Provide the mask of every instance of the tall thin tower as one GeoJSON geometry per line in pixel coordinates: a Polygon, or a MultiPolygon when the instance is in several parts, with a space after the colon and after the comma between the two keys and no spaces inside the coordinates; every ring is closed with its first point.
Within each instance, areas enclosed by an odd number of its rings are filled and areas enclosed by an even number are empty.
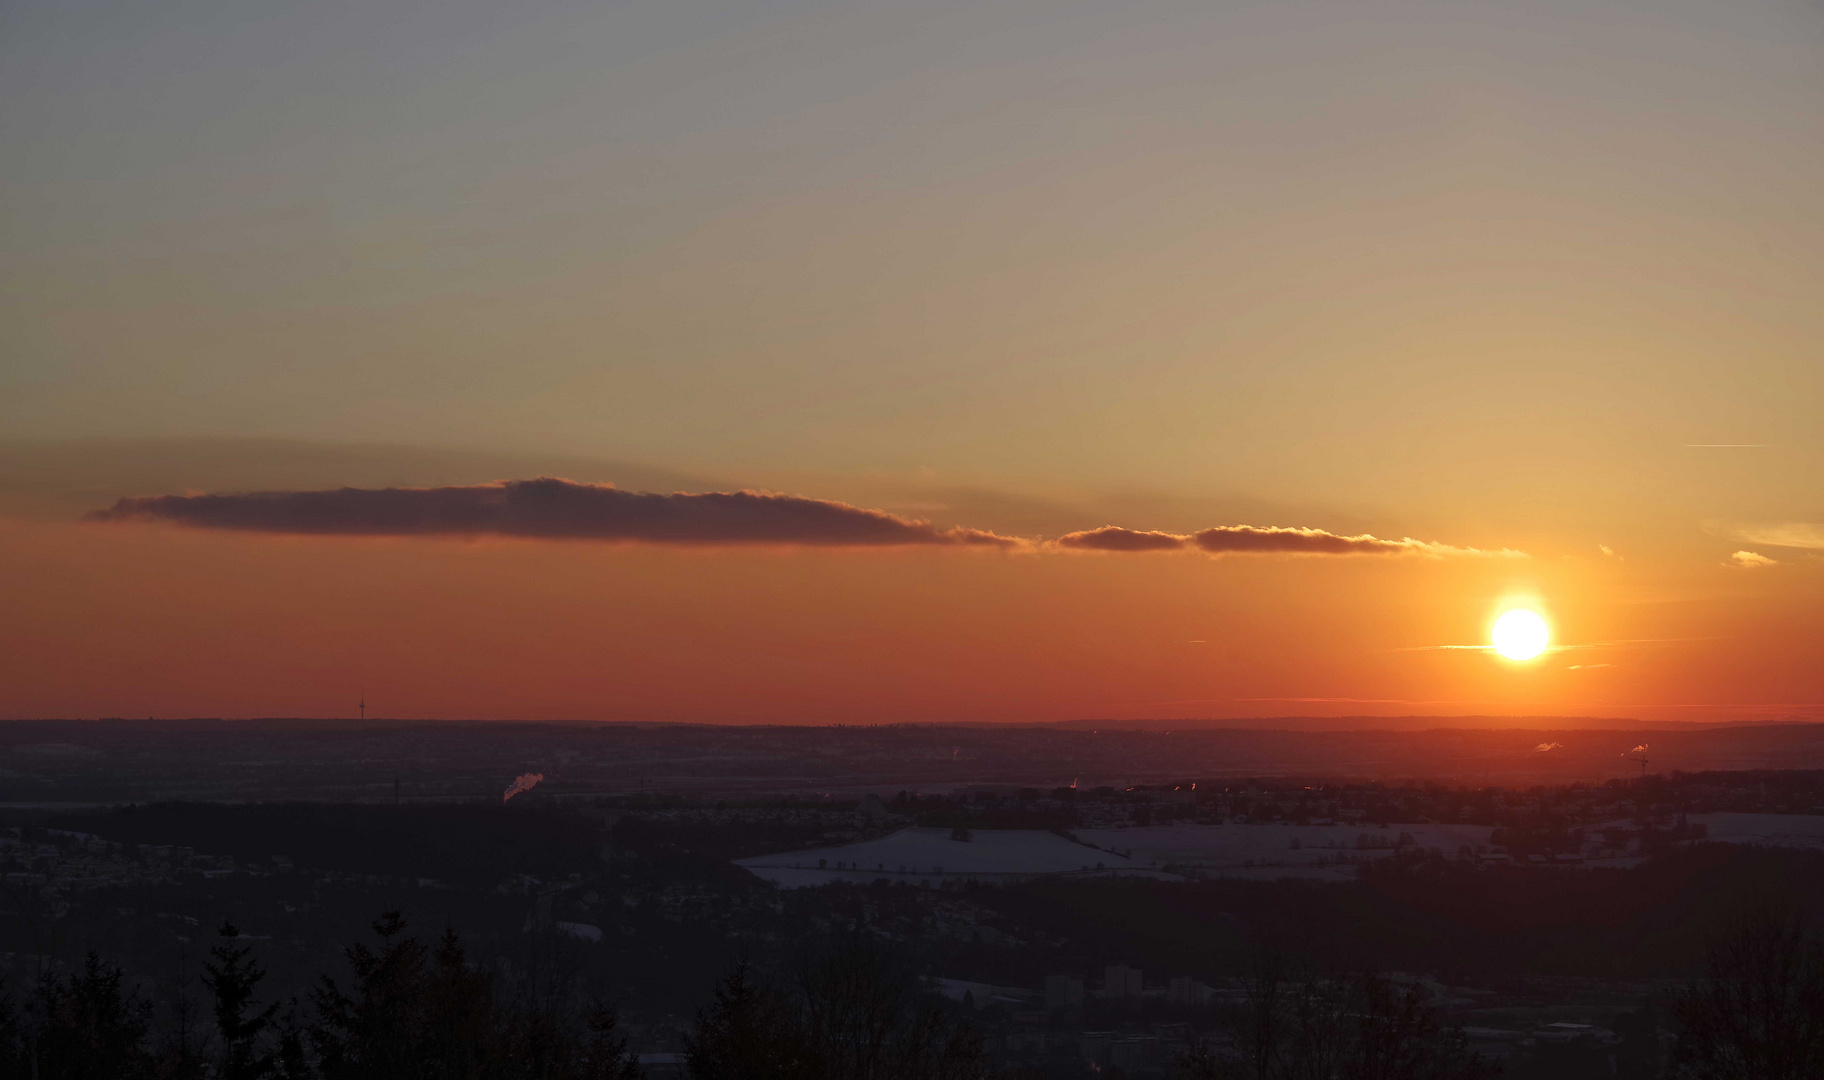
{"type": "Polygon", "coordinates": [[[359,706],[360,718],[363,723],[365,719],[365,705],[364,692],[361,696],[359,706]]]}

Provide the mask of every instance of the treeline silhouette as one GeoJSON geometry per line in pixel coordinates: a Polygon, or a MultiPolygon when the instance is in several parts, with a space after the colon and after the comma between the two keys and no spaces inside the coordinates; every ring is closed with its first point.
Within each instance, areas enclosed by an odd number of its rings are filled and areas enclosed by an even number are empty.
{"type": "MultiPolygon", "coordinates": [[[[0,997],[0,1080],[637,1080],[642,1074],[610,1007],[565,1007],[557,996],[515,997],[469,960],[454,930],[428,944],[409,934],[402,913],[389,910],[372,925],[377,941],[349,946],[345,979],[324,975],[300,1000],[263,1000],[264,970],[232,924],[224,923],[200,978],[212,1000],[210,1024],[180,1015],[176,1031],[154,1031],[151,1005],[93,951],[72,973],[44,973],[22,998],[0,997]]],[[[984,1080],[993,1074],[982,1035],[946,1010],[897,955],[859,935],[802,952],[793,971],[766,979],[742,961],[714,989],[685,1045],[689,1080],[984,1080]]],[[[1192,1052],[1172,1064],[1172,1075],[1183,1080],[1483,1080],[1499,1073],[1469,1049],[1461,1031],[1443,1026],[1419,984],[1373,973],[1322,971],[1281,954],[1261,953],[1246,978],[1246,1003],[1233,1019],[1234,1054],[1192,1052]]],[[[1616,1072],[1649,1080],[1813,1080],[1824,1075],[1824,943],[1793,917],[1763,914],[1744,921],[1712,950],[1705,968],[1674,1001],[1672,1053],[1616,1072]]]]}
{"type": "Polygon", "coordinates": [[[123,973],[91,952],[80,969],[67,975],[44,974],[24,1001],[0,1000],[0,1077],[36,1080],[523,1080],[630,1080],[640,1075],[608,1008],[594,1007],[575,1017],[551,1002],[510,1002],[497,990],[493,976],[471,965],[454,930],[430,945],[406,934],[403,915],[391,910],[373,924],[378,945],[356,944],[345,951],[351,973],[346,983],[325,975],[300,1003],[258,1002],[265,971],[226,922],[201,979],[213,998],[212,1038],[180,1016],[178,1030],[153,1039],[150,1002],[124,985],[123,973]]]}
{"type": "Polygon", "coordinates": [[[1202,1051],[1193,1052],[1178,1063],[1178,1071],[1190,1080],[1482,1080],[1498,1075],[1498,1068],[1471,1051],[1461,1030],[1443,1027],[1425,1002],[1426,994],[1417,984],[1400,984],[1374,972],[1347,973],[1329,972],[1297,964],[1281,953],[1260,955],[1246,981],[1247,999],[1238,1041],[1241,1058],[1220,1058],[1202,1051]]]}
{"type": "Polygon", "coordinates": [[[1678,1080],[1816,1080],[1824,1075],[1824,944],[1795,918],[1764,914],[1749,919],[1713,951],[1702,975],[1681,994],[1674,1009],[1678,1036],[1671,1075],[1678,1080]]]}
{"type": "MultiPolygon", "coordinates": [[[[0,998],[0,1080],[635,1080],[642,1075],[609,1007],[565,1008],[555,995],[530,1000],[501,992],[493,975],[472,965],[453,929],[429,945],[410,934],[400,911],[387,911],[372,926],[378,941],[346,948],[347,978],[321,977],[300,1001],[261,1001],[265,972],[232,924],[223,923],[200,979],[212,1000],[212,1025],[195,1025],[180,1014],[176,1031],[154,1032],[151,1003],[127,985],[122,971],[91,952],[73,973],[42,975],[23,1000],[0,998]]],[[[866,939],[854,938],[807,955],[790,979],[762,983],[744,962],[717,986],[689,1041],[689,1074],[700,1080],[973,1080],[987,1075],[982,1038],[972,1027],[953,1021],[910,969],[866,939]]]]}
{"type": "Polygon", "coordinates": [[[884,951],[851,941],[804,965],[795,978],[779,986],[760,982],[743,962],[716,989],[713,1003],[699,1013],[697,1028],[687,1047],[691,1080],[975,1080],[988,1074],[982,1036],[970,1025],[955,1023],[920,990],[917,979],[884,951]]]}

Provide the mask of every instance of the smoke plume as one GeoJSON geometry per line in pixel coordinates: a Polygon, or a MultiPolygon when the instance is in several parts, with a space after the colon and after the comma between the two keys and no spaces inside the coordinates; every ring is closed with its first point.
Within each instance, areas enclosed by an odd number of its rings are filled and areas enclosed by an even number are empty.
{"type": "Polygon", "coordinates": [[[534,773],[527,773],[519,776],[509,785],[503,796],[503,803],[510,800],[516,795],[526,792],[545,779],[544,774],[534,773]]]}

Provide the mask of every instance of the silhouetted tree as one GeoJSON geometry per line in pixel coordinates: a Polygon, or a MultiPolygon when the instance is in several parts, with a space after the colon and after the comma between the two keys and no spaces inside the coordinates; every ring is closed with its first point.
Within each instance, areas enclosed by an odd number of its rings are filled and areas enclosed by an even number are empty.
{"type": "Polygon", "coordinates": [[[161,1033],[165,1046],[155,1051],[156,1064],[155,1071],[161,1080],[205,1080],[209,1067],[196,1023],[201,1008],[191,992],[195,978],[190,966],[188,947],[178,949],[176,969],[165,982],[165,1000],[168,1007],[166,1030],[161,1033]]]}
{"type": "MultiPolygon", "coordinates": [[[[308,1032],[320,1080],[635,1080],[639,1074],[635,1060],[617,1034],[613,1011],[597,1006],[577,1026],[549,1000],[509,1006],[500,1003],[491,975],[471,968],[455,931],[447,931],[432,950],[404,934],[405,919],[395,911],[384,913],[373,927],[381,942],[376,950],[359,944],[346,951],[353,977],[346,990],[327,976],[312,996],[317,1015],[308,1032]]],[[[302,1038],[282,1032],[277,1057],[279,1075],[294,1080],[311,1074],[302,1038]]]]}
{"type": "Polygon", "coordinates": [[[1467,1040],[1460,1029],[1441,1027],[1433,1011],[1424,1005],[1424,995],[1417,984],[1399,985],[1377,974],[1368,972],[1352,980],[1352,1052],[1340,1074],[1343,1080],[1461,1080],[1494,1075],[1494,1067],[1468,1050],[1467,1040]]]}
{"type": "Polygon", "coordinates": [[[829,950],[800,972],[795,1002],[808,1050],[830,1080],[962,1080],[983,1074],[985,1063],[980,1036],[967,1024],[953,1024],[913,974],[903,968],[892,954],[865,940],[849,940],[829,950]]]}
{"type": "Polygon", "coordinates": [[[10,996],[0,994],[0,1078],[30,1077],[30,1060],[28,1053],[27,1034],[22,1025],[19,1014],[10,996]]]}
{"type": "Polygon", "coordinates": [[[1353,975],[1297,970],[1279,954],[1263,954],[1246,980],[1248,1000],[1243,1041],[1244,1059],[1231,1062],[1200,1052],[1184,1055],[1176,1064],[1177,1072],[1194,1080],[1475,1080],[1494,1075],[1495,1067],[1469,1050],[1461,1030],[1442,1028],[1416,985],[1401,985],[1373,972],[1353,975]]]}
{"type": "Polygon", "coordinates": [[[1751,921],[1712,952],[1704,975],[1682,994],[1674,1010],[1678,1037],[1674,1075],[1691,1080],[1792,1080],[1824,1076],[1824,946],[1795,920],[1764,916],[1751,921]]]}
{"type": "Polygon", "coordinates": [[[312,1080],[317,1075],[311,1063],[307,1047],[308,1031],[306,1025],[299,1019],[295,1005],[278,1019],[275,1025],[278,1035],[276,1052],[274,1057],[275,1075],[280,1080],[312,1080]]]}
{"type": "Polygon", "coordinates": [[[713,1003],[698,1013],[696,1031],[687,1042],[688,1072],[692,1080],[816,1080],[824,1074],[813,1066],[788,1003],[771,989],[757,982],[746,960],[742,960],[715,989],[713,1003]]]}
{"type": "Polygon", "coordinates": [[[348,992],[327,974],[311,995],[318,1015],[310,1031],[324,1080],[397,1080],[424,1075],[419,1068],[426,949],[417,939],[402,936],[406,924],[401,911],[386,911],[371,927],[381,940],[377,951],[359,943],[344,951],[353,974],[348,992]]]}
{"type": "Polygon", "coordinates": [[[26,1068],[40,1080],[131,1080],[152,1075],[152,1059],[146,1048],[148,1004],[123,989],[121,969],[104,964],[96,953],[90,951],[80,971],[62,979],[48,973],[40,980],[34,1004],[35,1026],[26,1035],[26,1068]]]}
{"type": "Polygon", "coordinates": [[[265,973],[264,968],[251,958],[251,949],[237,944],[240,932],[231,922],[224,921],[218,931],[223,940],[211,951],[212,962],[205,965],[204,981],[214,995],[214,1015],[223,1046],[215,1075],[222,1080],[260,1080],[273,1074],[276,1067],[274,1054],[264,1047],[264,1036],[271,1026],[279,1005],[274,1001],[261,1010],[254,1007],[254,994],[265,973]]]}
{"type": "Polygon", "coordinates": [[[783,990],[759,984],[744,961],[717,988],[713,1005],[699,1013],[698,1028],[688,1045],[691,1080],[954,1080],[972,1080],[986,1074],[982,1038],[970,1025],[954,1023],[912,976],[883,951],[865,942],[848,942],[811,961],[783,990]]]}

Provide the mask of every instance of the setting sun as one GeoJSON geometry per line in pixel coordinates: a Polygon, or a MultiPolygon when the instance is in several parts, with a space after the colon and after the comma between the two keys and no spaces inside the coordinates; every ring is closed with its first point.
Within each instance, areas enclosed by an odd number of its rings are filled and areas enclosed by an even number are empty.
{"type": "Polygon", "coordinates": [[[1493,649],[1507,659],[1519,661],[1531,660],[1545,651],[1549,642],[1550,632],[1544,618],[1536,612],[1528,609],[1511,609],[1500,615],[1492,626],[1491,639],[1493,649]]]}

